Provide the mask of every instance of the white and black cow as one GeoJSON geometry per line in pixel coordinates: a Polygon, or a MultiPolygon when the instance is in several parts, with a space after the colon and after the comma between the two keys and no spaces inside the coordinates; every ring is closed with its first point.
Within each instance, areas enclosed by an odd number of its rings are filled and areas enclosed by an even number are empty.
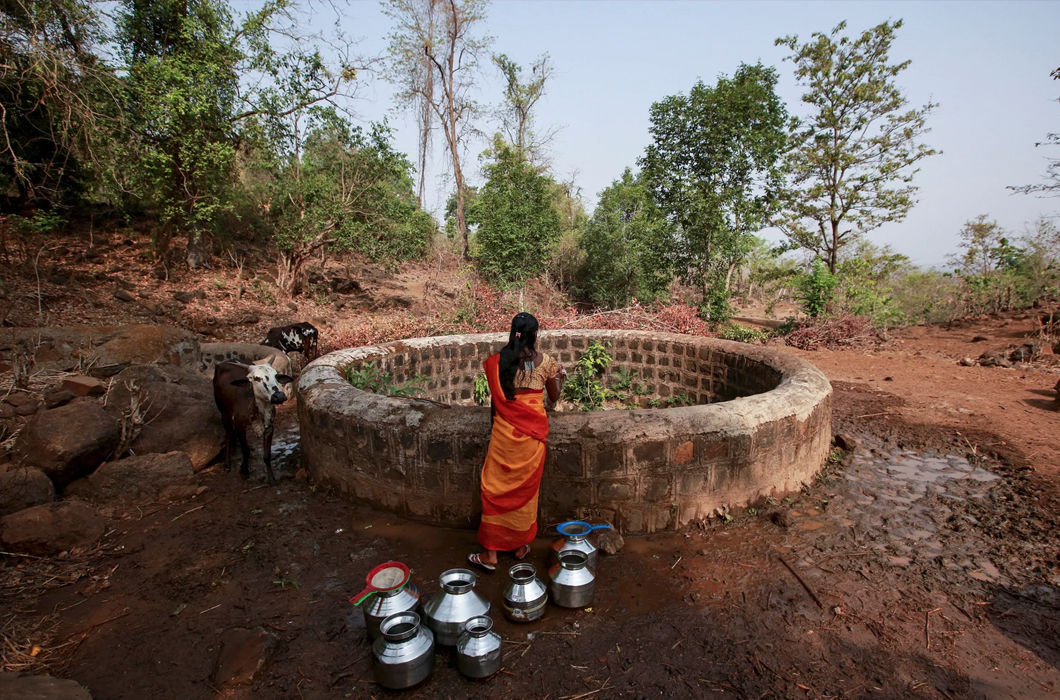
{"type": "Polygon", "coordinates": [[[287,400],[287,396],[280,387],[280,383],[289,383],[294,380],[286,374],[278,374],[272,366],[267,364],[249,365],[227,361],[216,364],[213,381],[214,394],[226,433],[225,458],[225,470],[230,469],[230,455],[232,438],[238,439],[242,451],[241,476],[248,476],[249,445],[247,439],[247,433],[258,421],[263,433],[263,457],[268,484],[276,483],[271,464],[271,446],[273,435],[274,406],[287,400]]]}
{"type": "Polygon", "coordinates": [[[306,361],[310,361],[317,356],[318,341],[318,330],[307,321],[286,326],[270,328],[263,345],[277,348],[285,352],[298,352],[302,353],[306,361]]]}

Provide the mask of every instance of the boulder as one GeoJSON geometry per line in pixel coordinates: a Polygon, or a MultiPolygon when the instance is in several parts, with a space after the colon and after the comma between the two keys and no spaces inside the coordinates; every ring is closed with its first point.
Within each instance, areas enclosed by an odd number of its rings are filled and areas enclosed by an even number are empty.
{"type": "Polygon", "coordinates": [[[20,348],[31,348],[35,370],[72,371],[79,366],[90,366],[88,373],[96,377],[95,368],[136,363],[166,362],[197,368],[199,361],[198,342],[194,335],[182,329],[161,325],[134,325],[130,326],[96,326],[29,328],[18,329],[0,335],[0,355],[15,356],[20,348]]]}
{"type": "Polygon", "coordinates": [[[62,388],[67,390],[78,396],[102,396],[106,391],[106,385],[99,379],[91,376],[75,375],[64,379],[62,383],[62,388]]]}
{"type": "Polygon", "coordinates": [[[83,397],[62,406],[39,412],[30,419],[17,438],[15,445],[15,455],[20,464],[38,467],[48,475],[60,490],[73,481],[90,473],[111,456],[119,445],[121,429],[119,423],[106,412],[97,400],[83,397]]]}
{"type": "Polygon", "coordinates": [[[53,502],[55,498],[55,488],[53,483],[43,471],[30,467],[11,469],[0,474],[0,516],[7,515],[30,507],[53,502]]]}
{"type": "Polygon", "coordinates": [[[108,395],[106,409],[115,420],[122,421],[123,417],[138,412],[140,425],[130,427],[137,432],[130,445],[133,454],[166,453],[177,449],[188,454],[196,472],[214,460],[224,446],[225,435],[214,399],[211,379],[192,370],[172,365],[132,365],[116,376],[108,395]]]}
{"type": "Polygon", "coordinates": [[[66,389],[59,387],[54,387],[44,392],[43,397],[46,408],[55,408],[68,403],[76,397],[74,393],[66,389]]]}
{"type": "Polygon", "coordinates": [[[0,697],[25,700],[92,700],[91,694],[76,681],[56,678],[48,675],[24,675],[12,672],[0,672],[0,697]]]}
{"type": "Polygon", "coordinates": [[[1014,349],[1009,354],[1008,359],[1013,362],[1030,362],[1038,359],[1041,355],[1041,344],[1038,342],[1028,342],[1022,344],[1014,349]]]}
{"type": "Polygon", "coordinates": [[[158,501],[163,494],[172,496],[194,490],[194,469],[190,458],[185,452],[170,452],[163,454],[147,454],[105,463],[91,475],[70,485],[66,491],[66,495],[94,502],[115,502],[140,503],[158,501]]]}
{"type": "Polygon", "coordinates": [[[41,405],[41,401],[32,395],[17,392],[13,392],[6,397],[4,402],[12,406],[15,414],[22,416],[30,416],[37,412],[41,405]]]}
{"type": "Polygon", "coordinates": [[[127,363],[138,364],[162,363],[194,368],[198,366],[200,359],[200,352],[197,339],[191,332],[175,327],[159,325],[135,325],[120,328],[116,334],[108,340],[87,352],[85,359],[93,364],[110,365],[127,363]]]}
{"type": "Polygon", "coordinates": [[[0,518],[0,540],[8,551],[43,556],[53,555],[77,547],[85,547],[98,541],[105,531],[105,521],[91,505],[76,501],[61,501],[32,507],[0,518]]]}

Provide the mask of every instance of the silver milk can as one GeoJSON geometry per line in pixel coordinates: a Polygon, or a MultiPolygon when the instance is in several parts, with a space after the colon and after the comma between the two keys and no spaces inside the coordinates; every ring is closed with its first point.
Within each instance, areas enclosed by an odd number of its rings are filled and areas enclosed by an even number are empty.
{"type": "Polygon", "coordinates": [[[473,572],[467,569],[458,568],[448,570],[442,573],[439,580],[442,590],[428,599],[423,607],[425,623],[434,633],[437,645],[455,647],[463,630],[464,623],[473,617],[489,614],[491,603],[474,590],[477,578],[473,572]]]}
{"type": "Polygon", "coordinates": [[[492,630],[493,624],[489,616],[476,616],[467,621],[456,646],[458,671],[470,678],[486,678],[497,672],[501,665],[502,637],[492,630]]]}
{"type": "Polygon", "coordinates": [[[364,616],[366,631],[371,641],[379,637],[379,626],[383,619],[395,613],[415,610],[419,603],[420,594],[415,585],[410,582],[410,571],[407,566],[400,562],[391,561],[381,564],[370,571],[366,578],[366,588],[350,599],[351,603],[361,608],[364,616]]]}
{"type": "Polygon", "coordinates": [[[414,611],[419,604],[420,594],[416,586],[409,581],[400,589],[376,593],[365,602],[360,605],[364,615],[366,629],[369,639],[374,640],[380,636],[380,624],[386,617],[399,612],[407,612],[414,611]]]}
{"type": "Polygon", "coordinates": [[[563,551],[577,550],[585,552],[588,558],[587,565],[590,569],[595,570],[598,550],[588,539],[589,534],[596,530],[611,529],[609,524],[593,525],[584,521],[569,521],[559,524],[556,528],[562,537],[554,541],[552,546],[556,562],[563,551]]]}
{"type": "Polygon", "coordinates": [[[372,648],[375,661],[374,668],[376,680],[383,686],[390,689],[407,689],[426,679],[432,670],[435,644],[432,632],[421,624],[420,616],[414,612],[400,612],[389,616],[380,623],[381,636],[373,642],[372,648]]]}
{"type": "Polygon", "coordinates": [[[553,566],[550,570],[551,583],[549,589],[552,601],[560,607],[573,608],[583,608],[592,603],[595,585],[595,576],[587,566],[587,556],[583,551],[569,550],[559,553],[559,563],[553,566]]]}
{"type": "Polygon", "coordinates": [[[542,581],[537,577],[535,568],[531,563],[524,562],[513,565],[509,570],[510,581],[503,592],[503,610],[505,617],[514,622],[529,622],[541,619],[544,615],[548,598],[548,590],[542,581]]]}

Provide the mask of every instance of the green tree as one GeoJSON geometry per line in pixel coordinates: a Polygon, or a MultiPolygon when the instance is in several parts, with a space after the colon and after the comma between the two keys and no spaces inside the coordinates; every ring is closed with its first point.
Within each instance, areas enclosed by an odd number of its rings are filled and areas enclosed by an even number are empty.
{"type": "MultiPolygon", "coordinates": [[[[1040,193],[1046,196],[1060,196],[1060,158],[1050,157],[1047,162],[1045,182],[1033,185],[1015,186],[1010,186],[1009,189],[1026,194],[1033,193],[1040,193]]],[[[1035,147],[1050,147],[1055,148],[1060,147],[1060,132],[1047,133],[1044,141],[1036,143],[1035,147]]],[[[1052,79],[1060,80],[1060,67],[1051,72],[1052,79]]]]}
{"type": "Polygon", "coordinates": [[[912,110],[894,80],[911,62],[889,63],[889,53],[901,21],[886,22],[865,31],[853,39],[842,35],[847,23],[840,22],[829,35],[815,32],[809,42],[800,44],[797,36],[782,37],[775,42],[790,49],[797,79],[809,89],[801,98],[811,111],[796,134],[789,161],[792,185],[777,223],[796,245],[812,252],[835,273],[842,249],[860,236],[888,222],[901,221],[915,204],[914,164],[937,152],[919,141],[926,130],[926,118],[937,105],[930,103],[912,110]]]}
{"type": "Polygon", "coordinates": [[[753,247],[753,234],[765,227],[776,208],[783,177],[780,163],[787,144],[787,111],[775,92],[777,77],[775,69],[760,65],[741,65],[732,78],[721,76],[713,88],[698,82],[687,95],[673,95],[651,106],[651,142],[642,161],[643,176],[655,200],[677,232],[679,264],[686,277],[702,285],[705,296],[711,300],[712,318],[724,317],[732,274],[753,247]]]}
{"type": "Polygon", "coordinates": [[[298,122],[310,105],[329,101],[356,75],[352,67],[330,68],[317,50],[288,25],[290,0],[276,0],[236,21],[224,0],[124,0],[118,18],[118,37],[127,75],[127,114],[132,133],[128,149],[132,187],[160,217],[159,250],[164,254],[171,236],[181,231],[189,237],[188,261],[192,268],[205,261],[207,238],[219,228],[233,201],[238,146],[249,138],[263,139],[282,156],[300,141],[298,122]],[[277,52],[271,39],[281,33],[287,48],[277,52]]]}
{"type": "Polygon", "coordinates": [[[385,125],[373,124],[368,134],[352,125],[332,108],[314,108],[307,113],[306,135],[299,148],[289,152],[269,181],[267,215],[273,234],[272,240],[281,253],[276,283],[288,294],[297,294],[305,284],[305,264],[313,254],[323,248],[354,251],[373,260],[395,261],[420,258],[427,253],[436,226],[430,216],[419,209],[413,189],[410,164],[404,156],[393,150],[390,131],[385,125]]]}
{"type": "Polygon", "coordinates": [[[487,0],[388,0],[383,11],[397,23],[397,29],[389,35],[389,75],[400,88],[398,98],[420,113],[421,151],[430,133],[429,119],[425,116],[428,109],[435,123],[440,125],[444,136],[455,185],[456,202],[455,217],[456,232],[462,240],[464,258],[470,257],[466,210],[466,186],[461,157],[472,121],[481,110],[471,96],[477,75],[477,57],[489,43],[488,39],[475,36],[474,32],[486,15],[487,0]]]}
{"type": "Polygon", "coordinates": [[[504,54],[493,55],[493,62],[501,72],[505,80],[504,102],[500,110],[501,123],[508,140],[526,154],[528,160],[539,166],[543,158],[542,149],[552,137],[552,133],[538,134],[533,129],[533,109],[544,95],[546,84],[553,74],[553,69],[548,54],[544,54],[533,63],[530,69],[530,75],[523,79],[521,67],[504,54]]]}
{"type": "Polygon", "coordinates": [[[120,139],[120,107],[117,78],[111,66],[101,58],[101,46],[107,39],[97,4],[81,0],[9,0],[0,4],[0,192],[15,193],[14,209],[69,203],[104,182],[105,175],[113,174],[110,141],[120,139]]]}
{"type": "Polygon", "coordinates": [[[597,305],[612,308],[626,306],[634,299],[649,302],[665,295],[674,275],[668,253],[672,240],[671,231],[663,215],[655,205],[644,182],[628,168],[601,193],[599,203],[586,225],[579,243],[585,255],[579,286],[586,297],[597,305]]]}
{"type": "Polygon", "coordinates": [[[518,283],[542,272],[550,258],[551,249],[560,234],[560,219],[552,203],[550,179],[538,173],[518,149],[502,140],[498,135],[491,150],[492,161],[484,167],[487,180],[479,192],[469,216],[469,222],[478,227],[476,234],[478,265],[483,274],[492,281],[505,285],[518,283]]]}
{"type": "Polygon", "coordinates": [[[953,258],[956,275],[961,279],[963,286],[963,300],[969,313],[996,312],[1009,309],[1021,301],[1026,301],[1020,271],[1024,258],[1024,251],[1011,243],[1004,229],[995,221],[989,221],[987,215],[983,214],[965,223],[959,234],[961,253],[953,258]]]}

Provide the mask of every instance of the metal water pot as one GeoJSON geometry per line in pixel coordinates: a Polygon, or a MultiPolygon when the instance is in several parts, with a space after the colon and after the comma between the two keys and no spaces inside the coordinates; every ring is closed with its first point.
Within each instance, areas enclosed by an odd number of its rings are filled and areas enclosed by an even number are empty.
{"type": "Polygon", "coordinates": [[[456,646],[458,671],[470,678],[486,678],[497,672],[501,665],[502,636],[492,631],[493,623],[488,616],[476,616],[467,621],[456,646]]]}
{"type": "Polygon", "coordinates": [[[559,562],[559,556],[562,552],[575,550],[584,552],[587,556],[587,565],[590,569],[595,570],[598,550],[588,539],[589,534],[596,530],[612,529],[609,524],[593,525],[584,521],[569,521],[559,524],[556,528],[562,537],[553,542],[553,549],[555,556],[555,561],[559,562]]]}
{"type": "Polygon", "coordinates": [[[548,598],[548,590],[542,581],[537,577],[535,568],[532,564],[524,562],[512,566],[509,570],[510,581],[504,590],[503,613],[508,619],[515,622],[529,622],[541,619],[544,615],[548,598]]]}
{"type": "Polygon", "coordinates": [[[474,590],[477,578],[473,572],[467,569],[458,568],[445,571],[438,579],[442,590],[429,598],[423,606],[424,620],[426,624],[434,633],[437,645],[455,647],[463,630],[464,623],[476,616],[488,615],[491,606],[490,602],[474,590]]]}
{"type": "Polygon", "coordinates": [[[552,601],[560,607],[573,608],[583,608],[592,603],[595,586],[595,576],[587,566],[588,557],[583,551],[571,550],[559,553],[559,562],[550,569],[551,582],[549,588],[552,601]]]}
{"type": "Polygon", "coordinates": [[[379,565],[371,570],[367,576],[365,589],[350,599],[351,603],[360,607],[364,616],[366,630],[370,640],[378,638],[380,633],[379,628],[381,622],[390,615],[400,612],[413,611],[419,604],[420,594],[415,585],[410,582],[410,570],[402,562],[390,561],[379,565]]]}
{"type": "Polygon", "coordinates": [[[366,629],[369,639],[374,640],[380,636],[380,625],[385,618],[396,613],[415,611],[420,602],[420,592],[413,583],[407,582],[402,588],[392,591],[386,591],[377,593],[366,602],[360,605],[364,615],[366,629]]]}
{"type": "Polygon", "coordinates": [[[420,616],[413,612],[401,612],[389,616],[380,623],[381,636],[373,642],[372,649],[375,660],[374,669],[376,680],[383,686],[390,689],[403,689],[412,687],[427,678],[433,667],[435,642],[431,631],[422,626],[420,616]]]}

